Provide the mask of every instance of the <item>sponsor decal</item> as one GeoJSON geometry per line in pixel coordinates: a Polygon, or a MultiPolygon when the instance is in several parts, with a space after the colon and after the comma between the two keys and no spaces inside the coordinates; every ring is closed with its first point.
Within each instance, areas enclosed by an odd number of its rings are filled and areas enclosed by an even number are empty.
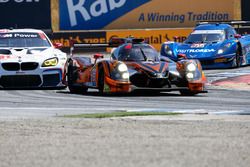
{"type": "Polygon", "coordinates": [[[193,58],[198,57],[198,55],[189,55],[189,57],[193,58]]]}
{"type": "Polygon", "coordinates": [[[5,34],[0,34],[0,38],[39,38],[38,34],[32,33],[9,33],[5,34]]]}
{"type": "Polygon", "coordinates": [[[0,38],[12,38],[13,35],[11,34],[0,34],[0,38]]]}
{"type": "Polygon", "coordinates": [[[60,30],[79,30],[86,29],[84,30],[93,29],[99,29],[103,28],[110,23],[129,12],[138,7],[150,1],[150,0],[140,0],[135,1],[127,0],[60,0],[60,30]]]}
{"type": "Polygon", "coordinates": [[[224,30],[196,30],[191,33],[193,34],[224,34],[224,30]]]}
{"type": "Polygon", "coordinates": [[[10,57],[9,55],[0,55],[0,60],[7,59],[11,58],[10,57]]]}
{"type": "Polygon", "coordinates": [[[214,52],[217,50],[213,49],[185,49],[187,50],[183,49],[178,49],[177,52],[180,53],[184,53],[182,54],[189,53],[207,53],[214,52]]]}
{"type": "MultiPolygon", "coordinates": [[[[70,51],[71,43],[72,39],[75,43],[106,43],[106,32],[102,31],[94,32],[78,32],[74,31],[76,32],[54,32],[52,36],[52,34],[48,34],[49,38],[51,39],[52,43],[59,43],[63,44],[63,48],[61,49],[65,52],[69,52],[70,51]]],[[[90,49],[86,49],[83,51],[90,51],[94,50],[99,51],[105,51],[105,48],[97,48],[93,49],[89,48],[90,49]]]]}

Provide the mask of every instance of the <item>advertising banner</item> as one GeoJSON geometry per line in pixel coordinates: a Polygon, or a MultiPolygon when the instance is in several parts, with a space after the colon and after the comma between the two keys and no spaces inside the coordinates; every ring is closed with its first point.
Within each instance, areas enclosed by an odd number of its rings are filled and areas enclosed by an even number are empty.
{"type": "Polygon", "coordinates": [[[0,28],[11,28],[9,27],[18,28],[28,28],[47,29],[51,29],[51,15],[50,4],[50,0],[0,0],[0,9],[1,13],[0,24],[0,28]]]}
{"type": "Polygon", "coordinates": [[[150,44],[159,51],[162,43],[168,41],[183,42],[192,31],[192,28],[187,28],[183,29],[181,28],[179,29],[170,29],[146,30],[127,30],[111,31],[107,31],[107,41],[108,41],[113,37],[120,37],[124,38],[130,36],[132,36],[136,38],[142,38],[146,40],[150,44]]]}
{"type": "MultiPolygon", "coordinates": [[[[62,50],[69,53],[70,49],[70,44],[71,40],[73,40],[77,43],[106,43],[106,32],[102,31],[98,32],[82,32],[78,31],[80,32],[55,32],[49,36],[53,43],[55,43],[55,42],[63,44],[63,46],[62,50]]],[[[103,48],[101,50],[105,51],[107,49],[103,48]]],[[[88,51],[87,49],[83,51],[88,51]]],[[[98,50],[99,52],[100,50],[100,49],[98,50]]],[[[91,50],[90,48],[89,50],[91,50]]],[[[98,49],[94,49],[96,50],[98,49]]]]}
{"type": "MultiPolygon", "coordinates": [[[[193,28],[177,28],[173,29],[171,28],[169,29],[151,29],[143,30],[145,29],[137,30],[120,30],[98,31],[92,31],[86,32],[80,31],[76,31],[68,32],[70,31],[60,32],[55,32],[52,34],[46,34],[49,36],[53,43],[58,42],[56,43],[61,43],[63,44],[63,48],[62,50],[69,53],[70,49],[70,41],[73,40],[78,43],[107,43],[109,42],[111,38],[116,37],[125,38],[131,36],[135,37],[136,38],[142,38],[150,44],[159,51],[163,42],[170,41],[181,42],[185,41],[188,36],[193,30],[193,28]]],[[[83,52],[95,51],[97,52],[101,51],[102,52],[107,50],[104,48],[97,48],[91,49],[87,48],[86,50],[83,50],[83,52]]],[[[239,33],[243,35],[245,34],[249,34],[250,32],[250,28],[243,28],[243,27],[239,29],[239,33]]],[[[109,49],[106,51],[110,51],[109,49]]]]}
{"type": "Polygon", "coordinates": [[[60,30],[82,30],[105,29],[139,29],[148,28],[193,27],[198,21],[226,21],[235,19],[234,16],[234,4],[235,0],[210,0],[208,1],[194,0],[132,0],[65,0],[60,0],[59,8],[60,30]]]}

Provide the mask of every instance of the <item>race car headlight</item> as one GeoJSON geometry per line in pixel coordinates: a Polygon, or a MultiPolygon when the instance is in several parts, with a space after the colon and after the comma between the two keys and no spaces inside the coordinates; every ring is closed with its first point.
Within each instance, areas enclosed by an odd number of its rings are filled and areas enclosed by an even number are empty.
{"type": "Polygon", "coordinates": [[[173,51],[171,49],[167,44],[165,47],[165,53],[170,56],[174,55],[173,54],[173,51]]]}
{"type": "Polygon", "coordinates": [[[201,78],[201,69],[199,69],[199,62],[191,61],[193,62],[188,62],[186,65],[186,67],[185,76],[188,81],[192,81],[197,80],[201,78]]]}
{"type": "Polygon", "coordinates": [[[56,58],[50,58],[52,59],[48,59],[43,62],[42,67],[47,67],[56,66],[58,63],[58,59],[56,58]]]}
{"type": "Polygon", "coordinates": [[[129,79],[129,74],[130,73],[126,72],[122,74],[122,78],[125,79],[129,79]]]}
{"type": "Polygon", "coordinates": [[[225,51],[223,49],[219,49],[218,52],[218,54],[221,54],[225,51]]]}
{"type": "Polygon", "coordinates": [[[170,50],[169,50],[165,52],[169,55],[172,55],[174,53],[170,50]]]}
{"type": "Polygon", "coordinates": [[[231,43],[227,43],[229,44],[225,44],[222,48],[218,50],[217,54],[223,54],[227,49],[231,47],[231,43]]]}
{"type": "Polygon", "coordinates": [[[196,70],[196,68],[197,68],[195,64],[191,63],[187,65],[187,70],[192,72],[196,70]]]}
{"type": "Polygon", "coordinates": [[[128,68],[126,64],[122,62],[118,62],[115,66],[113,71],[111,73],[111,78],[115,80],[124,81],[128,81],[129,79],[129,75],[128,68]]]}
{"type": "Polygon", "coordinates": [[[123,72],[128,71],[128,69],[126,65],[122,63],[120,64],[119,64],[117,68],[119,72],[123,72]]]}
{"type": "Polygon", "coordinates": [[[193,79],[194,78],[194,74],[192,73],[187,73],[186,75],[187,79],[193,79]]]}

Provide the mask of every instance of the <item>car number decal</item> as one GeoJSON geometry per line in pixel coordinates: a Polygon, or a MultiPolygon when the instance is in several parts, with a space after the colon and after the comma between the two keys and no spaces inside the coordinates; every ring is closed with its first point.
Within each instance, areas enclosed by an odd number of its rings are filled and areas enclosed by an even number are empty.
{"type": "Polygon", "coordinates": [[[205,46],[205,44],[197,43],[196,44],[192,44],[191,47],[192,48],[204,48],[205,46]]]}

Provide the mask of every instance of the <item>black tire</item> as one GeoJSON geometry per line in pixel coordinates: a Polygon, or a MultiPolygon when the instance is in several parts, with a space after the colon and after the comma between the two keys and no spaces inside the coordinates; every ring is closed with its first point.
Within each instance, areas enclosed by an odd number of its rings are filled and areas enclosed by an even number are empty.
{"type": "Polygon", "coordinates": [[[234,62],[235,66],[233,66],[237,68],[241,66],[241,52],[239,46],[237,46],[235,60],[234,59],[235,64],[234,62]]]}
{"type": "Polygon", "coordinates": [[[100,94],[104,94],[104,70],[102,66],[101,65],[98,73],[99,74],[98,77],[98,89],[100,94]]]}
{"type": "Polygon", "coordinates": [[[68,87],[71,93],[78,94],[82,94],[86,93],[88,88],[81,86],[76,86],[74,85],[77,78],[77,68],[73,66],[72,60],[71,62],[70,60],[68,67],[67,79],[68,83],[68,87]]]}
{"type": "Polygon", "coordinates": [[[180,94],[183,96],[194,96],[198,94],[197,92],[193,92],[189,90],[180,90],[180,94]]]}

